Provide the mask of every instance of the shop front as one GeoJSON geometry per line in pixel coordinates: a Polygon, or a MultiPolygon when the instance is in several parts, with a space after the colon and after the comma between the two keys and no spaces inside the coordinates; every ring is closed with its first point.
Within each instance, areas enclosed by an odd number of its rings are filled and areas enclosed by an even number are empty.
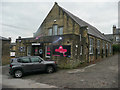
{"type": "MultiPolygon", "coordinates": [[[[80,42],[77,40],[79,40],[79,36],[78,35],[74,35],[70,34],[71,35],[65,35],[55,36],[51,36],[41,37],[38,39],[33,38],[28,40],[29,39],[24,38],[23,40],[21,37],[21,42],[18,42],[17,44],[17,48],[24,47],[24,52],[20,52],[18,49],[17,53],[17,56],[39,56],[46,60],[55,60],[61,68],[62,67],[74,67],[75,65],[80,63],[80,60],[82,60],[83,55],[80,55],[80,42]],[[74,40],[75,38],[76,40],[76,41],[74,40]],[[79,60],[77,59],[80,58],[79,60]]],[[[19,41],[19,39],[16,40],[19,41]]]]}

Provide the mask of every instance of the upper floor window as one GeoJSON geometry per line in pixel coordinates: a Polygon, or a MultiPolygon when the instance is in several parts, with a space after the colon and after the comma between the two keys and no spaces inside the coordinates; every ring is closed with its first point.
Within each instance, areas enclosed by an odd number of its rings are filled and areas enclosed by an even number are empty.
{"type": "Polygon", "coordinates": [[[89,54],[93,54],[93,40],[94,39],[90,38],[90,42],[89,49],[89,54]]]}
{"type": "Polygon", "coordinates": [[[57,35],[58,25],[53,25],[53,35],[57,35]]]}
{"type": "Polygon", "coordinates": [[[49,28],[48,35],[50,35],[51,37],[52,33],[52,28],[49,28]]]}
{"type": "Polygon", "coordinates": [[[19,51],[22,52],[26,51],[25,50],[25,47],[19,47],[19,51]]]}
{"type": "Polygon", "coordinates": [[[58,34],[61,35],[63,34],[63,27],[59,27],[59,31],[58,34]]]}
{"type": "Polygon", "coordinates": [[[97,46],[98,54],[100,54],[100,40],[97,40],[97,46]]]}

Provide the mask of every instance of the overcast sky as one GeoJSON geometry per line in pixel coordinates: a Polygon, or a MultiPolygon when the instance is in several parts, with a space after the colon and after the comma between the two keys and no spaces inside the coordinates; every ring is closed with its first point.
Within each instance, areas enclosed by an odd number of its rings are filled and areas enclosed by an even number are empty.
{"type": "MultiPolygon", "coordinates": [[[[0,15],[0,26],[2,26],[2,33],[0,33],[0,35],[1,35],[5,37],[11,37],[13,42],[19,36],[26,38],[24,37],[32,37],[34,32],[36,32],[40,25],[43,21],[53,6],[54,4],[54,2],[33,2],[16,2],[13,0],[13,2],[7,2],[7,1],[0,3],[0,7],[2,3],[2,18],[0,15]]],[[[118,4],[117,0],[114,2],[115,1],[109,2],[86,2],[59,2],[58,0],[58,5],[69,11],[80,18],[81,19],[89,23],[97,28],[97,29],[103,33],[107,34],[111,34],[112,32],[112,26],[115,25],[118,27],[118,4]]]]}

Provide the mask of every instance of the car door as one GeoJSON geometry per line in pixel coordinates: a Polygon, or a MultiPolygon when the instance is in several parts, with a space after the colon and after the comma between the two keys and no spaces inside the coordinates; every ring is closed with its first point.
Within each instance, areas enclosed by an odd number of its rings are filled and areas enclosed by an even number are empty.
{"type": "Polygon", "coordinates": [[[31,72],[33,67],[33,64],[31,62],[29,57],[22,57],[24,58],[20,58],[22,62],[22,67],[25,73],[26,72],[31,72]]]}
{"type": "Polygon", "coordinates": [[[33,63],[33,70],[36,71],[42,71],[45,66],[41,59],[38,57],[32,57],[30,58],[32,63],[33,63]]]}

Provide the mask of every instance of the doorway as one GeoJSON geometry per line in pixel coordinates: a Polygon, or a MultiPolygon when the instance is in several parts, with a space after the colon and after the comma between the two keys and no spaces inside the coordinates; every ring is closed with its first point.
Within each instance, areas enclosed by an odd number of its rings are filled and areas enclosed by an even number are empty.
{"type": "Polygon", "coordinates": [[[39,57],[43,58],[43,47],[40,45],[33,45],[32,48],[32,55],[35,56],[41,56],[39,57]]]}

